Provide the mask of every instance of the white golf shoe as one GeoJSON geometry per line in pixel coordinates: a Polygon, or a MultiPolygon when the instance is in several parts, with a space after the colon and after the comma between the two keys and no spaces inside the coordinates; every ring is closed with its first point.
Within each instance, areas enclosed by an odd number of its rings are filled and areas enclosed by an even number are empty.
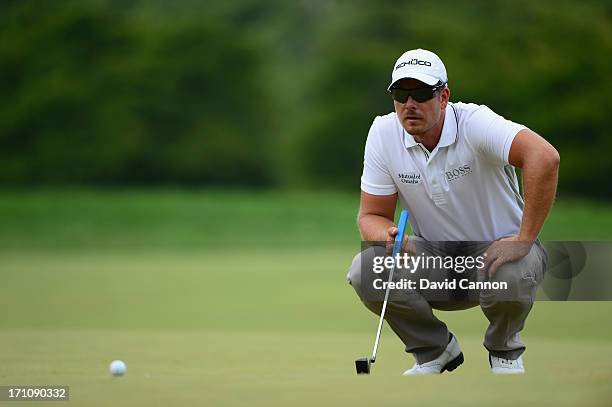
{"type": "Polygon", "coordinates": [[[421,364],[415,363],[411,369],[406,370],[403,374],[404,376],[419,375],[433,375],[442,373],[446,370],[451,372],[464,362],[464,356],[454,335],[452,337],[443,353],[437,358],[431,361],[421,364]]]}
{"type": "Polygon", "coordinates": [[[501,358],[489,355],[489,359],[492,373],[495,374],[521,374],[525,373],[522,357],[523,356],[519,356],[519,358],[514,360],[501,358]]]}

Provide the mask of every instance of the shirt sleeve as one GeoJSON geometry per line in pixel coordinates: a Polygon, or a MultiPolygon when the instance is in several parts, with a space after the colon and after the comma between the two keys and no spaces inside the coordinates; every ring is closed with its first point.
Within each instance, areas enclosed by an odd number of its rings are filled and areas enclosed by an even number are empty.
{"type": "Polygon", "coordinates": [[[495,164],[502,165],[510,164],[508,158],[511,145],[518,132],[526,127],[520,124],[508,120],[494,112],[486,106],[482,106],[474,112],[468,126],[468,138],[470,143],[477,151],[485,156],[490,161],[495,164]]]}
{"type": "Polygon", "coordinates": [[[361,179],[361,190],[369,194],[376,195],[391,195],[397,192],[397,188],[389,171],[388,166],[384,159],[384,153],[382,144],[382,140],[379,133],[377,123],[378,118],[376,118],[371,126],[366,143],[364,155],[364,160],[363,171],[361,179]]]}

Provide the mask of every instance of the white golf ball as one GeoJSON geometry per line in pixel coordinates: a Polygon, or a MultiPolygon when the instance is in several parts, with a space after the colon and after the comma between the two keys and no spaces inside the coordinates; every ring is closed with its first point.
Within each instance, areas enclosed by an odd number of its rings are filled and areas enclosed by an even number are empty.
{"type": "Polygon", "coordinates": [[[114,376],[121,376],[125,374],[127,370],[127,366],[126,365],[123,361],[119,360],[115,360],[110,363],[109,369],[110,373],[114,376]]]}

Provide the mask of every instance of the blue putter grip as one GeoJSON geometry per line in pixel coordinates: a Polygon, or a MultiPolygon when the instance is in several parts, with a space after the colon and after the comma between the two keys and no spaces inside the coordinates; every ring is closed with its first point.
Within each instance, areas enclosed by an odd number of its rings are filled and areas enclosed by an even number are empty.
{"type": "Polygon", "coordinates": [[[394,256],[400,253],[402,246],[402,241],[403,243],[406,228],[408,221],[409,215],[408,210],[404,209],[401,211],[400,218],[398,224],[398,232],[395,237],[395,240],[393,248],[393,256],[394,256]]]}

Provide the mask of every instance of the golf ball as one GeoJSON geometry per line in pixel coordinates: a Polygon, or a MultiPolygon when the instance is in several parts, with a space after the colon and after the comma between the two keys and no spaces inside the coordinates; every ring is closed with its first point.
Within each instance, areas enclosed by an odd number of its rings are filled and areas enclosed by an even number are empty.
{"type": "Polygon", "coordinates": [[[121,376],[125,374],[127,370],[127,366],[126,365],[123,361],[119,360],[115,360],[110,363],[109,369],[110,373],[114,376],[121,376]]]}

